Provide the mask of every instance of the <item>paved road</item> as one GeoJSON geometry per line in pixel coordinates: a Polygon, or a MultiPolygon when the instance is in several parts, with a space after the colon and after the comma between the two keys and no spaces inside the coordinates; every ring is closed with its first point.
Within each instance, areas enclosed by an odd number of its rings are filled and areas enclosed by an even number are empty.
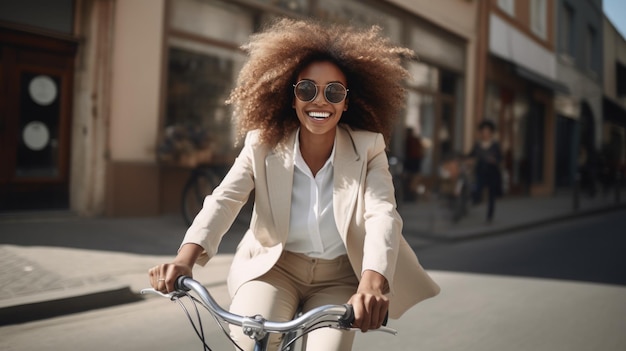
{"type": "MultiPolygon", "coordinates": [[[[601,198],[585,202],[580,211],[572,211],[569,197],[557,196],[543,199],[512,199],[500,202],[497,220],[492,226],[485,226],[479,206],[457,226],[445,226],[437,209],[404,206],[401,210],[405,219],[405,234],[443,290],[441,295],[419,305],[393,324],[400,330],[400,338],[390,338],[375,333],[359,336],[355,350],[398,350],[626,350],[626,339],[621,330],[626,323],[626,287],[549,279],[555,277],[590,281],[615,267],[625,267],[623,257],[614,258],[624,247],[619,231],[624,226],[620,219],[626,217],[622,206],[615,206],[611,199],[601,198]],[[555,221],[563,222],[554,233],[541,229],[523,233],[519,229],[555,221]],[[594,216],[606,209],[613,211],[613,215],[569,225],[572,216],[594,216]],[[576,278],[564,276],[567,272],[584,273],[589,277],[576,278]],[[459,271],[489,273],[485,274],[456,273],[459,271]],[[534,278],[502,276],[513,274],[534,278]]],[[[29,215],[3,217],[0,224],[0,279],[13,284],[3,284],[0,299],[1,311],[6,312],[0,319],[14,319],[11,307],[33,306],[33,301],[52,301],[60,314],[75,312],[76,297],[96,296],[97,307],[107,306],[99,292],[125,287],[124,292],[133,293],[146,286],[146,268],[171,258],[184,234],[185,226],[178,216],[140,219],[80,218],[67,214],[37,216],[29,215]],[[37,283],[37,289],[31,289],[33,281],[37,283]]],[[[190,331],[187,323],[174,305],[166,303],[176,317],[161,317],[161,301],[143,300],[138,302],[33,322],[0,327],[0,350],[80,349],[103,350],[147,350],[173,348],[177,345],[197,345],[190,335],[178,330],[190,331]]],[[[232,252],[245,228],[235,226],[220,248],[221,255],[215,258],[208,267],[196,271],[196,277],[205,284],[215,287],[216,292],[225,291],[224,280],[232,252]]]]}
{"type": "MultiPolygon", "coordinates": [[[[353,350],[368,351],[390,350],[463,351],[551,351],[626,350],[626,342],[622,327],[626,324],[626,288],[622,287],[541,279],[520,278],[436,271],[431,273],[442,287],[441,295],[417,305],[399,320],[392,321],[391,325],[400,331],[397,337],[376,333],[359,334],[353,350]]],[[[139,302],[22,324],[0,327],[0,349],[10,351],[61,350],[82,350],[99,351],[122,350],[142,351],[172,349],[201,350],[181,310],[171,302],[155,298],[139,302]]],[[[208,317],[203,322],[209,336],[215,336],[214,350],[232,350],[208,317]]],[[[211,287],[221,303],[228,304],[225,285],[211,287]]]]}
{"type": "MultiPolygon", "coordinates": [[[[579,272],[578,260],[587,263],[615,264],[612,258],[605,261],[593,259],[589,252],[606,252],[610,258],[624,247],[620,242],[606,242],[607,238],[619,239],[619,229],[624,217],[623,211],[567,223],[553,225],[529,231],[442,244],[417,250],[422,261],[442,288],[441,295],[420,304],[391,325],[400,331],[398,338],[375,333],[359,335],[354,350],[459,350],[468,351],[513,350],[579,351],[596,350],[626,350],[626,342],[622,327],[626,324],[626,287],[622,286],[542,278],[536,280],[537,273],[522,272],[526,277],[503,276],[498,274],[535,267],[548,271],[561,265],[579,272]],[[451,269],[473,271],[464,273],[447,271],[451,269]]],[[[147,350],[177,348],[199,349],[183,315],[174,304],[161,300],[149,299],[133,303],[32,322],[0,327],[0,350],[88,349],[92,351],[125,350],[147,350]]],[[[131,290],[137,291],[146,285],[145,270],[151,265],[171,257],[171,252],[160,254],[133,253],[133,243],[125,253],[109,249],[123,243],[123,225],[110,226],[104,220],[102,225],[93,225],[91,239],[99,242],[90,244],[88,239],[76,238],[62,247],[49,247],[34,245],[3,245],[5,250],[21,257],[30,257],[32,269],[45,268],[49,273],[64,270],[64,278],[82,277],[82,266],[75,263],[96,262],[86,277],[107,277],[118,269],[124,275],[115,277],[131,283],[131,290]],[[114,226],[118,231],[109,238],[92,239],[109,232],[114,226]],[[89,250],[78,248],[86,245],[95,245],[89,250]]],[[[207,268],[196,270],[196,277],[211,287],[223,305],[229,304],[223,283],[231,256],[219,255],[207,268]]],[[[131,221],[131,230],[165,245],[178,244],[179,237],[164,236],[153,238],[159,227],[178,233],[179,221],[165,218],[153,223],[131,221]]],[[[36,229],[62,235],[61,227],[48,222],[36,229]]],[[[207,317],[204,324],[211,336],[220,334],[207,317]]],[[[221,337],[216,345],[215,350],[231,350],[221,337]]],[[[19,239],[27,243],[31,233],[19,239]]]]}
{"type": "Polygon", "coordinates": [[[622,285],[626,285],[626,209],[613,212],[561,222],[530,229],[513,231],[493,237],[441,244],[418,248],[417,253],[424,266],[434,270],[481,273],[559,279],[622,285]]]}

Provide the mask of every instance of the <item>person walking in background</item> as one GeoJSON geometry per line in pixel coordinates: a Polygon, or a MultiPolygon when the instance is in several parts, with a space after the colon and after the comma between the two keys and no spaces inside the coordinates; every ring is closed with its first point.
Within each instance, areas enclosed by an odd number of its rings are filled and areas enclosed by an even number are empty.
{"type": "MultiPolygon", "coordinates": [[[[354,325],[364,331],[380,327],[388,310],[390,318],[397,318],[413,305],[438,293],[439,288],[423,269],[411,248],[401,235],[402,221],[396,209],[393,183],[385,150],[394,124],[393,120],[404,102],[403,79],[409,76],[400,59],[413,56],[412,51],[394,46],[380,35],[380,28],[362,31],[342,26],[284,19],[254,36],[244,48],[250,58],[243,67],[229,101],[234,106],[240,138],[245,135],[244,147],[222,182],[205,200],[203,207],[188,230],[176,257],[172,262],[157,265],[149,270],[150,284],[159,291],[170,292],[178,275],[191,275],[194,263],[204,264],[216,254],[221,238],[229,229],[251,192],[255,189],[254,206],[249,229],[238,246],[228,277],[228,287],[232,297],[231,312],[247,316],[261,315],[273,321],[290,321],[299,309],[305,312],[321,305],[351,303],[355,313],[354,325]]],[[[307,335],[307,350],[350,350],[355,333],[322,328],[307,335]]],[[[240,328],[231,327],[232,338],[246,351],[255,346],[240,328]]],[[[271,349],[275,350],[280,342],[279,336],[271,335],[271,349]]]]}
{"type": "Polygon", "coordinates": [[[475,187],[473,191],[473,201],[475,204],[481,202],[483,195],[483,190],[487,190],[487,207],[486,222],[491,223],[494,215],[496,198],[502,195],[502,178],[500,168],[500,163],[502,159],[501,149],[499,143],[494,139],[495,125],[492,121],[485,120],[478,125],[479,139],[474,145],[469,155],[472,158],[475,165],[475,187]]]}
{"type": "Polygon", "coordinates": [[[590,198],[594,198],[596,196],[597,188],[597,181],[599,170],[598,154],[595,150],[593,146],[584,143],[580,145],[578,159],[578,171],[581,190],[584,190],[590,198]]]}

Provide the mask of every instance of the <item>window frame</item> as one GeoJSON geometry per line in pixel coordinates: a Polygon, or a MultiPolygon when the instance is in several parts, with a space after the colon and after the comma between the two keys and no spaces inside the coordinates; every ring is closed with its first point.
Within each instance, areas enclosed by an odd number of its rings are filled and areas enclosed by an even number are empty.
{"type": "Polygon", "coordinates": [[[547,37],[547,0],[531,0],[530,4],[529,21],[531,31],[540,38],[545,40],[547,37]]]}

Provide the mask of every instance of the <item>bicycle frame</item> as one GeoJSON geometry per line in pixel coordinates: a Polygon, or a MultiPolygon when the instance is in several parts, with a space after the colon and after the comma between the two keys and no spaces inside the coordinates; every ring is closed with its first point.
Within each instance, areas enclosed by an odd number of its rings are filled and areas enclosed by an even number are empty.
{"type": "MultiPolygon", "coordinates": [[[[187,295],[186,291],[192,290],[200,299],[211,315],[229,324],[241,327],[245,335],[255,340],[255,351],[267,351],[268,340],[271,333],[284,334],[302,329],[306,333],[321,327],[328,327],[346,330],[359,330],[351,327],[354,317],[352,306],[348,305],[326,305],[315,308],[290,321],[284,322],[275,322],[266,320],[263,316],[258,315],[250,317],[233,314],[221,308],[202,284],[192,278],[183,276],[178,278],[175,287],[178,292],[163,294],[153,289],[142,289],[141,294],[152,293],[174,300],[183,295],[187,295]]],[[[397,331],[387,327],[382,327],[376,330],[396,335],[397,331]]]]}

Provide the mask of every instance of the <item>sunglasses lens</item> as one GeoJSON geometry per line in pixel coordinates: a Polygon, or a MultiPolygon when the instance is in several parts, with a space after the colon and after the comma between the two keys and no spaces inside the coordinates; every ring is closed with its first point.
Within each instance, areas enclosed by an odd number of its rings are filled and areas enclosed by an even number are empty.
{"type": "Polygon", "coordinates": [[[296,84],[294,92],[296,97],[300,100],[305,102],[312,101],[315,97],[317,92],[317,88],[313,82],[304,80],[296,84]]]}
{"type": "Polygon", "coordinates": [[[325,96],[328,101],[332,103],[339,103],[344,100],[347,94],[346,88],[343,85],[339,83],[330,83],[325,89],[325,96]]]}

